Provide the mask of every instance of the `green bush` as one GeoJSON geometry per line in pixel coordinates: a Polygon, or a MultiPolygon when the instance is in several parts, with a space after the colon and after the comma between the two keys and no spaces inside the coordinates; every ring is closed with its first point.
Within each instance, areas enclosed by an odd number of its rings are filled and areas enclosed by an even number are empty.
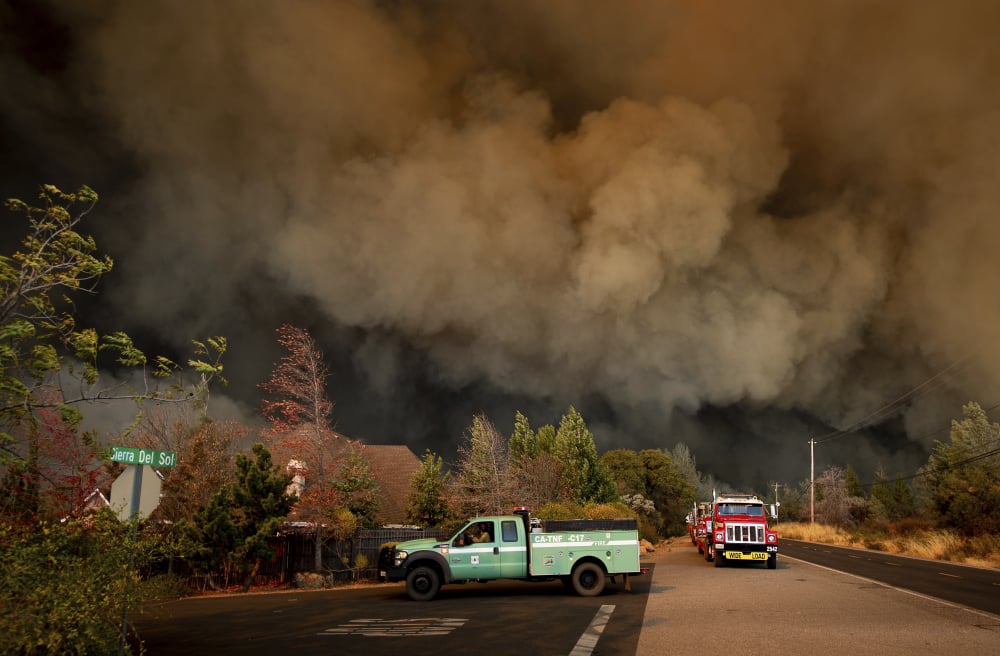
{"type": "Polygon", "coordinates": [[[0,569],[4,574],[4,585],[0,587],[0,634],[4,645],[3,653],[26,654],[117,654],[124,609],[136,606],[141,594],[137,571],[163,554],[158,539],[141,539],[133,544],[128,525],[121,524],[109,513],[102,513],[83,520],[64,523],[41,523],[27,528],[0,522],[0,569]]]}

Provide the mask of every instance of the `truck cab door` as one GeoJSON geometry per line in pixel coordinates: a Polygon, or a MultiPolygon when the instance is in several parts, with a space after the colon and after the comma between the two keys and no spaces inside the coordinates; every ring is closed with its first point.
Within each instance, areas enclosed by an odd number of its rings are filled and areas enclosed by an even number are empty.
{"type": "Polygon", "coordinates": [[[452,580],[495,579],[501,577],[501,554],[499,538],[495,520],[476,520],[467,525],[453,538],[448,557],[452,580]],[[475,541],[485,534],[489,536],[481,541],[475,541]]]}
{"type": "Polygon", "coordinates": [[[509,519],[500,520],[501,525],[499,546],[501,558],[501,577],[506,578],[525,578],[528,573],[527,559],[528,547],[528,536],[524,534],[525,529],[523,521],[509,519]]]}

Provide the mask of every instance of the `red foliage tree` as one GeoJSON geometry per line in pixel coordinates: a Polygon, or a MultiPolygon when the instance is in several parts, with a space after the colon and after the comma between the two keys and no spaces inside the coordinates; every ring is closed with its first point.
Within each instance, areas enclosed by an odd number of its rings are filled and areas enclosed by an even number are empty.
{"type": "Polygon", "coordinates": [[[40,519],[61,519],[81,512],[85,501],[100,485],[108,483],[110,478],[98,453],[98,446],[92,436],[79,430],[80,414],[67,406],[56,404],[54,392],[38,391],[40,406],[34,409],[34,420],[25,426],[27,433],[27,457],[9,467],[4,482],[2,492],[5,516],[10,519],[29,521],[40,519]]]}
{"type": "Polygon", "coordinates": [[[333,483],[334,471],[349,451],[350,442],[333,431],[332,416],[334,405],[326,393],[330,371],[316,342],[306,330],[285,324],[277,329],[278,343],[286,349],[286,355],[274,365],[270,379],[259,386],[269,395],[262,401],[261,414],[270,422],[263,438],[278,462],[289,463],[292,474],[299,473],[305,477],[305,486],[299,493],[299,500],[293,511],[297,519],[315,524],[316,548],[315,568],[320,570],[322,561],[323,523],[332,519],[334,510],[344,504],[341,494],[333,483]]]}

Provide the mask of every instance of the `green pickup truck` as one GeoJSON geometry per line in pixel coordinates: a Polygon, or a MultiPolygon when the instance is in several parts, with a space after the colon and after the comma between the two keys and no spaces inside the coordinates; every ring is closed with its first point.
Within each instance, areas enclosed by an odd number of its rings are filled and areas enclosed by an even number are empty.
{"type": "Polygon", "coordinates": [[[433,599],[443,584],[491,581],[501,579],[532,581],[550,581],[558,579],[581,596],[596,596],[604,590],[607,579],[621,575],[628,590],[629,577],[647,572],[640,565],[640,546],[636,521],[632,519],[540,521],[532,518],[526,509],[516,509],[513,515],[480,517],[471,520],[448,540],[422,539],[399,543],[384,558],[388,568],[379,574],[390,582],[405,581],[407,593],[412,600],[425,601],[433,599]]]}

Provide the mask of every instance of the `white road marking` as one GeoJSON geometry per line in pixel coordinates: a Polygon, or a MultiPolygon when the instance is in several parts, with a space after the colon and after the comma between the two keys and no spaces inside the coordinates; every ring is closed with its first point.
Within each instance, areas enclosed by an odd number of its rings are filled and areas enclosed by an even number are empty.
{"type": "Polygon", "coordinates": [[[464,618],[431,618],[392,619],[370,618],[353,620],[346,624],[320,632],[316,635],[361,635],[371,637],[389,637],[412,636],[446,635],[465,624],[469,620],[464,618]]]}
{"type": "Polygon", "coordinates": [[[615,605],[602,605],[596,614],[588,627],[581,636],[571,652],[569,656],[590,656],[593,652],[615,608],[615,605]]]}

